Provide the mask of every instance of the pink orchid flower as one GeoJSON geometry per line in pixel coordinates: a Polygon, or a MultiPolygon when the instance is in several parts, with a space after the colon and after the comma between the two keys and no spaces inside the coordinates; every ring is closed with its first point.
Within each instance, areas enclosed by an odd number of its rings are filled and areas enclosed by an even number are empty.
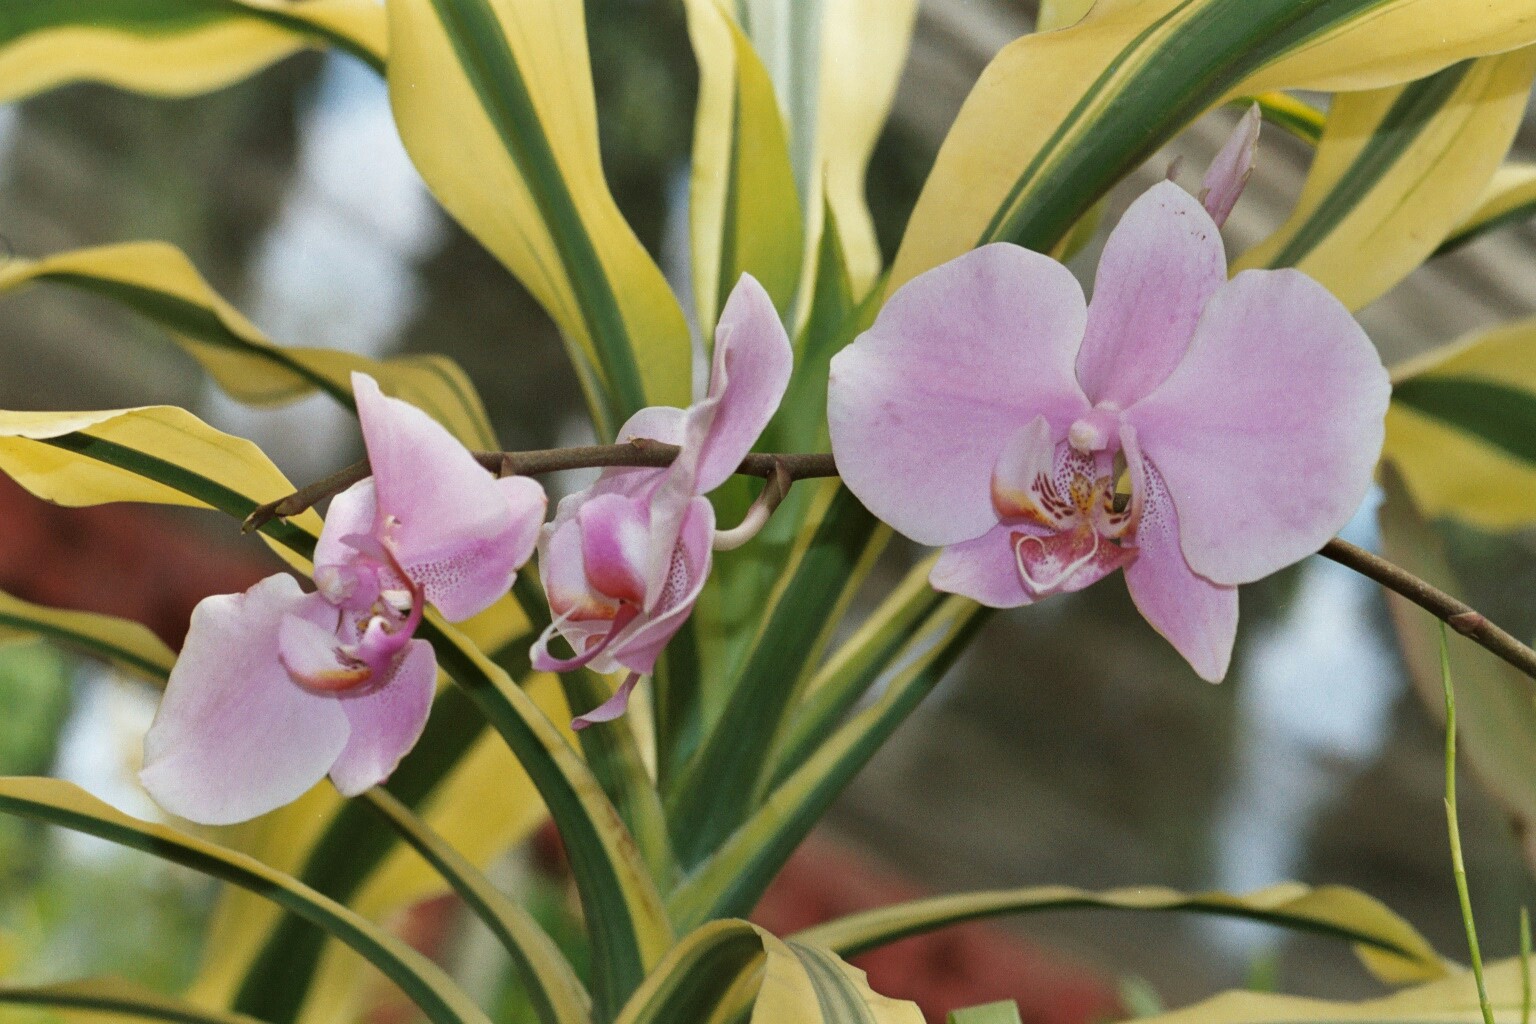
{"type": "Polygon", "coordinates": [[[374,475],[334,498],[315,551],[316,592],[306,594],[288,574],[272,575],[242,594],[209,597],[199,604],[153,725],[146,736],[142,783],[165,810],[200,823],[225,824],[246,820],[294,800],[328,774],[342,795],[353,796],[385,780],[421,736],[434,696],[437,666],[430,642],[412,638],[427,602],[455,622],[482,611],[507,592],[518,569],[531,557],[547,501],[539,483],[524,477],[492,478],[460,443],[421,410],[382,394],[373,378],[353,374],[354,395],[374,475]]]}
{"type": "MultiPolygon", "coordinates": [[[[1011,244],[989,244],[913,279],[890,298],[873,327],[833,359],[828,396],[832,443],[844,481],[876,515],[915,541],[945,548],[931,574],[932,585],[994,607],[1013,607],[1084,587],[1121,568],[1138,609],[1207,680],[1220,681],[1228,669],[1238,614],[1237,585],[1259,579],[1314,552],[1345,524],[1365,496],[1382,443],[1390,384],[1376,351],[1346,309],[1319,284],[1295,270],[1244,271],[1229,281],[1218,226],[1206,208],[1172,183],[1162,182],[1135,201],[1106,243],[1091,304],[1062,264],[1011,244]]],[[[1248,170],[1240,153],[1226,153],[1226,172],[1206,184],[1212,208],[1223,217],[1235,199],[1229,178],[1248,170]]]]}
{"type": "Polygon", "coordinates": [[[572,723],[577,728],[620,717],[639,678],[652,672],[662,649],[688,618],[707,577],[717,538],[713,506],[704,496],[732,476],[772,417],[786,389],[793,359],[790,343],[769,296],[751,275],[743,275],[722,312],[717,330],[710,383],[706,396],[686,409],[653,406],[636,412],[619,431],[620,442],[641,438],[681,446],[681,453],[668,468],[608,468],[590,488],[564,498],[539,540],[540,569],[554,621],[533,647],[533,665],[543,671],[566,671],[588,665],[603,674],[627,669],[628,674],[610,701],[572,723]],[[548,645],[558,633],[577,653],[567,660],[552,656],[548,645]]]}

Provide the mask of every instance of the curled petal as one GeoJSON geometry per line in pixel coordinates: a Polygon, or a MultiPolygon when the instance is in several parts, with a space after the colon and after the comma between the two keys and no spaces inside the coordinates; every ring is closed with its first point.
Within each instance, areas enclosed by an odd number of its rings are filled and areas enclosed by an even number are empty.
{"type": "Polygon", "coordinates": [[[1017,567],[1013,548],[1015,528],[1000,524],[980,537],[944,548],[930,573],[930,583],[935,589],[964,596],[993,608],[1012,608],[1032,603],[1035,597],[1025,586],[1017,567]]]}
{"type": "Polygon", "coordinates": [[[358,558],[359,553],[353,542],[357,536],[370,537],[377,519],[376,494],[372,478],[367,478],[353,485],[332,499],[314,554],[315,584],[329,602],[339,607],[362,609],[370,608],[378,598],[382,587],[399,584],[375,559],[367,561],[358,558]]]}
{"type": "Polygon", "coordinates": [[[1073,276],[1057,261],[1002,242],[979,248],[913,279],[890,297],[873,326],[832,359],[828,406],[832,445],[844,482],[874,514],[916,542],[947,546],[978,537],[998,523],[991,496],[992,473],[1006,441],[1039,415],[1060,432],[1089,407],[1075,377],[1074,362],[1086,319],[1082,293],[1073,276]]]}
{"type": "Polygon", "coordinates": [[[354,796],[386,780],[423,734],[435,692],[436,664],[432,647],[426,640],[411,640],[381,680],[372,686],[342,694],[337,702],[350,725],[349,740],[329,770],[330,778],[342,796],[354,796]]]}
{"type": "Polygon", "coordinates": [[[1091,403],[1109,402],[1123,409],[1150,392],[1167,377],[1185,354],[1206,301],[1226,282],[1226,260],[1218,228],[1198,201],[1174,183],[1164,181],[1150,189],[1132,204],[1108,238],[1099,266],[1076,372],[1091,403]]]}
{"type": "Polygon", "coordinates": [[[1189,663],[1198,675],[1210,682],[1220,682],[1227,672],[1235,639],[1239,605],[1237,588],[1213,583],[1193,572],[1179,547],[1179,521],[1177,511],[1157,471],[1135,458],[1131,468],[1137,479],[1136,490],[1143,495],[1136,537],[1139,555],[1125,570],[1127,588],[1140,613],[1189,663]]]}
{"type": "Polygon", "coordinates": [[[639,673],[630,672],[608,700],[593,710],[572,720],[572,728],[579,731],[598,723],[612,721],[620,717],[627,711],[630,695],[641,677],[639,673]]]}
{"type": "Polygon", "coordinates": [[[581,506],[578,514],[582,560],[587,580],[594,589],[606,598],[627,601],[638,607],[644,604],[647,590],[647,571],[650,559],[650,514],[644,503],[615,494],[596,495],[581,506]]]}
{"type": "Polygon", "coordinates": [[[315,615],[324,600],[304,593],[290,576],[275,574],[242,594],[208,597],[196,607],[185,644],[170,677],[162,703],[145,740],[145,765],[140,777],[147,790],[166,811],[203,824],[220,825],[247,820],[295,800],[323,777],[348,741],[347,717],[333,697],[312,693],[295,684],[278,659],[278,632],[285,617],[315,615]]]}
{"type": "Polygon", "coordinates": [[[373,473],[378,509],[374,535],[387,544],[401,567],[450,621],[460,621],[485,609],[507,591],[517,570],[532,550],[527,543],[530,525],[542,517],[543,506],[522,500],[515,515],[505,490],[448,431],[421,410],[402,401],[384,396],[370,376],[354,373],[353,386],[373,473]]]}
{"type": "Polygon", "coordinates": [[[1365,496],[1383,441],[1389,382],[1375,349],[1343,305],[1315,281],[1294,270],[1241,272],[1211,299],[1183,362],[1156,391],[1124,414],[1137,430],[1142,450],[1161,475],[1177,509],[1181,547],[1190,568],[1215,583],[1232,586],[1261,578],[1317,550],[1348,521],[1365,496]]]}
{"type": "Polygon", "coordinates": [[[1262,112],[1258,104],[1254,102],[1239,121],[1226,142],[1214,159],[1203,180],[1200,200],[1218,228],[1225,223],[1245,188],[1254,167],[1256,149],[1262,125],[1262,112]]]}
{"type": "Polygon", "coordinates": [[[695,494],[709,493],[730,477],[751,449],[777,410],[791,377],[792,347],[773,303],[761,284],[749,274],[743,274],[727,301],[717,327],[709,391],[702,405],[712,406],[699,453],[695,494]]]}
{"type": "Polygon", "coordinates": [[[333,614],[330,628],[298,615],[285,616],[279,626],[277,636],[277,651],[279,659],[296,684],[318,693],[333,693],[357,687],[367,682],[374,672],[369,666],[342,657],[333,614]]]}
{"type": "Polygon", "coordinates": [[[712,557],[712,542],[715,524],[713,507],[707,499],[698,496],[687,505],[655,600],[635,623],[617,637],[606,654],[613,664],[641,674],[650,674],[664,646],[686,621],[707,579],[712,557]]]}

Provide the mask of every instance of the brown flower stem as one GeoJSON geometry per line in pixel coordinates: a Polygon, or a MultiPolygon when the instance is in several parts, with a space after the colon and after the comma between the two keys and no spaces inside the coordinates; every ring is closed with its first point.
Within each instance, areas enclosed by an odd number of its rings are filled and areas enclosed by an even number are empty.
{"type": "Polygon", "coordinates": [[[1530,677],[1536,678],[1536,652],[1471,607],[1385,559],[1336,537],[1321,549],[1320,554],[1363,575],[1421,607],[1462,635],[1478,644],[1530,677]]]}
{"type": "MultiPolygon", "coordinates": [[[[1318,553],[1363,575],[1421,607],[1528,676],[1536,680],[1536,653],[1476,610],[1389,561],[1335,537],[1318,553]]],[[[475,459],[490,472],[503,476],[516,474],[534,476],[566,470],[616,467],[665,468],[677,457],[679,447],[647,439],[637,439],[627,443],[517,452],[476,452],[475,459]]],[[[770,513],[797,479],[837,477],[838,473],[833,455],[826,453],[756,453],[747,455],[735,472],[769,481],[760,500],[770,513]]],[[[274,502],[259,507],[243,522],[243,532],[255,531],[274,519],[298,515],[370,475],[370,467],[365,459],[274,502]]]]}

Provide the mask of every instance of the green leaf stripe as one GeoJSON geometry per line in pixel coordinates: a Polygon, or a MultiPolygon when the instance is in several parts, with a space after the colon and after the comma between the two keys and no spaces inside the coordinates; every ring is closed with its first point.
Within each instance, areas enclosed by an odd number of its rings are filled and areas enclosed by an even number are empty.
{"type": "Polygon", "coordinates": [[[227,20],[245,18],[266,21],[320,43],[348,52],[382,74],[385,66],[383,56],[360,46],[355,40],[280,10],[252,7],[220,0],[197,3],[186,0],[28,0],[0,7],[0,48],[13,44],[28,34],[85,26],[106,28],[151,38],[195,31],[227,20]]]}
{"type": "Polygon", "coordinates": [[[608,413],[614,429],[647,403],[622,311],[547,138],[523,76],[494,11],[486,0],[431,0],[465,73],[508,152],[529,184],[553,240],[602,364],[596,368],[607,385],[608,413]]]}
{"type": "Polygon", "coordinates": [[[401,941],[340,904],[245,855],[188,837],[171,829],[135,821],[88,797],[71,785],[50,779],[9,779],[0,784],[0,811],[81,832],[176,863],[252,892],[323,928],[356,951],[398,985],[434,1024],[489,1024],[486,1017],[437,966],[401,941]]]}
{"type": "Polygon", "coordinates": [[[1297,265],[1318,246],[1411,148],[1419,134],[1455,96],[1458,87],[1477,61],[1465,61],[1404,87],[1376,127],[1369,141],[1312,215],[1269,262],[1270,267],[1288,267],[1297,265]]]}
{"type": "Polygon", "coordinates": [[[162,680],[168,675],[173,658],[167,648],[164,659],[155,660],[140,652],[115,643],[107,636],[76,628],[71,628],[27,614],[25,604],[0,593],[0,630],[11,629],[32,634],[62,646],[99,658],[153,680],[162,680]]]}
{"type": "Polygon", "coordinates": [[[1393,399],[1404,406],[1479,439],[1520,461],[1536,465],[1536,394],[1492,381],[1468,377],[1427,375],[1402,382],[1394,387],[1393,399]]]}
{"type": "Polygon", "coordinates": [[[1169,138],[1259,68],[1349,20],[1395,0],[1313,0],[1187,0],[1141,32],[1115,57],[1021,174],[976,244],[1007,240],[1038,251],[1049,251],[1100,196],[1169,138]]]}
{"type": "Polygon", "coordinates": [[[822,1019],[829,1024],[874,1024],[874,1019],[864,1001],[857,992],[850,990],[849,980],[835,959],[825,951],[797,943],[791,942],[787,944],[802,966],[814,992],[821,1010],[822,1019]]]}

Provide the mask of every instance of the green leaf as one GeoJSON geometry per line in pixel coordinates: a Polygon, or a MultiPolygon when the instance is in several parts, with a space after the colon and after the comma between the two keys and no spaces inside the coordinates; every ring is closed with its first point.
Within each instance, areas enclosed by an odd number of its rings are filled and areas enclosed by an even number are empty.
{"type": "Polygon", "coordinates": [[[311,0],[298,6],[273,0],[30,0],[0,9],[0,102],[12,102],[73,81],[94,81],[155,95],[179,96],[215,90],[239,80],[305,47],[342,48],[381,72],[385,61],[385,28],[382,10],[371,0],[311,0]]]}
{"type": "Polygon", "coordinates": [[[1388,89],[1339,94],[1334,100],[1310,173],[1294,212],[1281,228],[1237,261],[1234,270],[1256,267],[1296,267],[1325,285],[1351,309],[1360,309],[1399,282],[1424,261],[1475,206],[1512,144],[1536,71],[1536,46],[1516,52],[1457,64],[1423,80],[1388,89]]]}
{"type": "Polygon", "coordinates": [[[1441,244],[1434,254],[1444,255],[1507,225],[1524,222],[1536,214],[1536,165],[1525,163],[1511,163],[1500,167],[1486,187],[1475,209],[1441,244]]]}
{"type": "Polygon", "coordinates": [[[850,582],[862,577],[858,569],[877,523],[846,488],[838,487],[828,510],[798,559],[785,571],[784,583],[771,601],[742,669],[732,678],[725,707],[666,806],[677,853],[684,865],[697,864],[737,827],[754,806],[750,797],[760,789],[777,730],[797,696],[794,684],[814,654],[817,642],[851,596],[850,582]]]}
{"type": "Polygon", "coordinates": [[[1017,1004],[1011,1001],[996,1002],[954,1011],[947,1016],[948,1024],[1022,1024],[1017,1004]]]}
{"type": "Polygon", "coordinates": [[[772,789],[758,809],[674,891],[667,904],[679,928],[696,927],[701,921],[748,912],[796,847],[860,769],[936,685],[986,618],[977,604],[950,596],[925,630],[915,634],[896,658],[903,666],[874,703],[842,725],[805,764],[772,789]]]}
{"type": "MultiPolygon", "coordinates": [[[[1249,1024],[1260,1021],[1270,1024],[1337,1024],[1342,1021],[1375,1024],[1422,1024],[1431,1020],[1443,1024],[1483,1024],[1474,977],[1469,971],[1459,971],[1450,977],[1393,993],[1385,997],[1356,1002],[1315,999],[1246,991],[1228,992],[1181,1010],[1142,1019],[1160,1024],[1249,1024]]],[[[1497,1021],[1513,1024],[1521,1018],[1521,962],[1517,957],[1492,965],[1485,974],[1497,1021]]]]}
{"type": "Polygon", "coordinates": [[[117,668],[162,686],[174,661],[174,654],[154,634],[140,623],[101,614],[62,610],[26,602],[0,591],[0,642],[21,635],[35,636],[90,656],[102,659],[117,668]]]}
{"type": "Polygon", "coordinates": [[[1099,3],[1081,22],[1065,30],[1026,36],[1004,48],[983,74],[950,131],[907,229],[890,281],[891,288],[984,242],[1006,240],[1045,252],[1117,181],[1211,106],[1240,95],[1287,89],[1359,90],[1380,88],[1419,79],[1460,60],[1514,49],[1536,40],[1536,1],[1516,0],[1491,7],[1475,0],[1454,0],[1429,6],[1409,0],[1321,0],[1303,5],[1287,0],[1129,0],[1099,3]]]}
{"type": "Polygon", "coordinates": [[[753,1024],[922,1024],[922,1014],[914,1003],[885,998],[869,988],[864,974],[825,950],[781,940],[757,926],[741,920],[721,920],[708,923],[683,939],[621,1012],[616,1024],[670,1024],[681,1021],[719,1024],[744,1019],[753,1024]]]}
{"type": "Polygon", "coordinates": [[[252,858],[166,827],[139,821],[117,811],[69,783],[49,778],[0,778],[0,812],[53,824],[146,852],[257,893],[329,932],[355,950],[399,986],[434,1024],[489,1024],[488,1019],[436,965],[394,936],[296,880],[252,858]]]}
{"type": "Polygon", "coordinates": [[[1507,529],[1536,521],[1536,410],[1536,319],[1527,319],[1475,334],[1394,368],[1394,395],[1388,415],[1383,458],[1395,463],[1413,500],[1431,517],[1452,516],[1488,529],[1507,529]]]}
{"type": "Polygon", "coordinates": [[[398,835],[438,871],[471,910],[488,927],[516,963],[543,1024],[590,1024],[590,999],[558,947],[523,908],[502,894],[484,875],[400,801],[383,789],[375,788],[361,797],[388,822],[398,835]]]}
{"type": "Polygon", "coordinates": [[[1139,912],[1183,912],[1254,920],[1284,928],[1333,936],[1351,942],[1365,964],[1381,979],[1396,984],[1433,980],[1448,974],[1444,961],[1413,927],[1378,901],[1354,889],[1340,886],[1310,887],[1296,883],[1285,883],[1239,896],[1220,892],[1188,894],[1160,887],[1142,886],[1098,892],[1063,886],[1052,886],[978,892],[931,898],[855,914],[805,930],[795,936],[797,940],[826,947],[847,958],[900,939],[969,920],[1013,914],[1074,909],[1104,909],[1139,912]]]}
{"type": "Polygon", "coordinates": [[[400,136],[423,178],[446,209],[510,269],[546,309],[564,333],[601,436],[611,436],[630,414],[647,405],[687,406],[691,390],[691,347],[685,319],[663,276],[621,216],[603,179],[582,2],[575,0],[392,0],[387,4],[392,50],[387,73],[400,136]]]}
{"type": "Polygon", "coordinates": [[[163,1021],[169,1024],[260,1024],[256,1019],[244,1015],[210,1009],[163,995],[117,978],[97,979],[39,986],[0,985],[0,1005],[7,1005],[49,1009],[69,1020],[93,1021],[99,1024],[106,1017],[163,1021]]]}
{"type": "Polygon", "coordinates": [[[690,209],[695,308],[702,336],[712,338],[719,313],[743,272],[751,274],[761,282],[781,312],[791,308],[799,281],[802,246],[801,208],[784,125],[774,86],[747,37],[720,0],[686,0],[689,32],[700,73],[699,99],[695,125],[690,209]]]}
{"type": "Polygon", "coordinates": [[[214,291],[181,251],[165,243],[147,242],[75,250],[39,260],[13,259],[0,266],[0,292],[39,282],[57,283],[108,298],[165,328],[231,397],[256,406],[285,403],[321,390],[349,409],[354,407],[349,375],[358,370],[372,375],[387,393],[423,408],[470,448],[494,449],[498,445],[481,400],[461,368],[444,356],[411,356],[380,361],[329,349],[279,347],[214,291]]]}

